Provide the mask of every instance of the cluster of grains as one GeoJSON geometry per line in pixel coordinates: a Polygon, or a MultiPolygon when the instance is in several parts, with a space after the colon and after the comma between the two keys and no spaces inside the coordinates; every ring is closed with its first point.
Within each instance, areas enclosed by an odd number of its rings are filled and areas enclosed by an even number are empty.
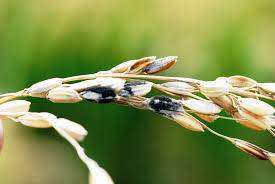
{"type": "Polygon", "coordinates": [[[34,97],[45,98],[55,103],[76,103],[84,100],[94,103],[102,104],[113,103],[151,111],[175,122],[181,126],[190,130],[198,132],[208,131],[217,136],[231,143],[241,150],[262,160],[270,160],[275,166],[275,154],[243,140],[226,136],[219,133],[209,128],[206,124],[198,119],[201,119],[207,122],[212,122],[220,118],[229,119],[233,120],[254,130],[265,130],[275,136],[275,122],[274,109],[271,105],[259,99],[265,99],[275,101],[275,83],[259,83],[252,79],[242,76],[220,77],[213,81],[203,81],[194,79],[178,77],[168,77],[151,75],[168,69],[177,62],[177,57],[171,56],[158,59],[153,56],[124,62],[107,71],[103,71],[93,74],[76,76],[65,78],[55,78],[46,80],[35,84],[30,87],[18,92],[0,95],[0,149],[2,148],[3,142],[3,129],[1,120],[9,119],[27,126],[35,128],[53,128],[75,148],[79,157],[87,166],[90,172],[90,184],[112,184],[113,182],[107,172],[103,169],[94,161],[87,157],[83,149],[78,142],[84,139],[88,132],[80,125],[69,120],[57,117],[52,114],[44,112],[40,113],[29,112],[30,102],[22,100],[14,100],[19,97],[34,97]],[[163,95],[147,97],[153,88],[157,90],[163,95]],[[224,111],[230,116],[224,117],[219,114],[224,111]]]}

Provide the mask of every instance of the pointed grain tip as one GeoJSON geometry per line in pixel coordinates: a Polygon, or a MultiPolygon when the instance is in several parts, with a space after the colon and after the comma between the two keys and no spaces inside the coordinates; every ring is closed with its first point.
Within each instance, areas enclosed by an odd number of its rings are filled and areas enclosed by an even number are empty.
{"type": "Polygon", "coordinates": [[[178,57],[176,56],[166,56],[168,57],[161,58],[156,60],[144,68],[143,71],[146,74],[153,74],[161,72],[167,70],[173,66],[177,61],[178,57]]]}
{"type": "Polygon", "coordinates": [[[55,121],[55,122],[57,125],[58,126],[68,133],[71,136],[78,141],[82,141],[88,135],[88,131],[81,125],[72,121],[68,120],[64,118],[60,118],[55,121]]]}

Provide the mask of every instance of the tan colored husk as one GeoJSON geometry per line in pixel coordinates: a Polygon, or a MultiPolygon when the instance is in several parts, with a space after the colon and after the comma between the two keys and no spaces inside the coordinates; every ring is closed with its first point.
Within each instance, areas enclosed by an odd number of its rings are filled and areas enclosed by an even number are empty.
{"type": "Polygon", "coordinates": [[[266,151],[262,149],[257,146],[250,143],[242,140],[236,139],[234,142],[235,146],[245,152],[261,160],[269,160],[269,159],[268,155],[266,151]]]}
{"type": "Polygon", "coordinates": [[[213,122],[218,119],[218,117],[214,115],[208,115],[204,114],[196,113],[197,116],[206,121],[210,123],[213,122]]]}
{"type": "Polygon", "coordinates": [[[232,116],[234,117],[236,121],[245,126],[251,129],[258,131],[266,130],[267,129],[258,126],[254,123],[253,122],[243,118],[240,114],[239,112],[235,112],[232,116]]]}
{"type": "Polygon", "coordinates": [[[63,129],[65,131],[71,136],[78,141],[82,141],[88,134],[87,130],[82,126],[79,124],[64,118],[60,118],[55,121],[56,125],[63,129]]]}
{"type": "Polygon", "coordinates": [[[228,94],[229,90],[230,90],[229,86],[222,82],[218,81],[209,81],[207,82],[203,82],[199,87],[202,93],[208,97],[220,97],[225,95],[228,94]]]}
{"type": "Polygon", "coordinates": [[[112,68],[111,71],[114,73],[124,73],[129,71],[131,67],[136,61],[137,60],[129,60],[131,61],[126,61],[112,68]]]}
{"type": "Polygon", "coordinates": [[[183,82],[165,82],[167,83],[163,83],[162,86],[175,90],[180,91],[194,93],[192,92],[196,92],[196,88],[192,86],[187,83],[183,82]]]}
{"type": "Polygon", "coordinates": [[[73,103],[80,102],[82,99],[79,94],[79,93],[72,89],[67,87],[57,87],[59,88],[55,88],[51,90],[50,90],[46,97],[46,98],[55,103],[73,103]]]}
{"type": "Polygon", "coordinates": [[[132,65],[127,73],[132,74],[137,74],[142,72],[144,68],[151,64],[152,63],[153,63],[156,58],[155,56],[151,56],[153,57],[148,57],[142,58],[138,60],[132,65]]]}
{"type": "Polygon", "coordinates": [[[256,115],[250,112],[245,109],[240,107],[239,109],[238,107],[238,111],[242,118],[244,118],[249,121],[249,122],[254,124],[255,126],[260,128],[264,130],[268,129],[268,125],[265,122],[265,117],[256,115]]]}
{"type": "Polygon", "coordinates": [[[275,94],[275,83],[261,83],[259,84],[258,84],[260,88],[268,93],[270,93],[275,94]]]}
{"type": "Polygon", "coordinates": [[[201,122],[189,114],[187,113],[179,113],[172,116],[172,118],[173,120],[183,127],[190,130],[194,131],[203,132],[204,130],[201,124],[201,122]]]}
{"type": "Polygon", "coordinates": [[[1,152],[3,147],[4,141],[4,129],[2,120],[0,118],[0,152],[1,152]]]}
{"type": "Polygon", "coordinates": [[[257,99],[251,98],[241,98],[240,100],[239,98],[239,103],[240,107],[241,107],[257,115],[262,116],[272,115],[275,112],[273,107],[265,102],[262,101],[257,99]]]}
{"type": "Polygon", "coordinates": [[[233,76],[229,77],[227,81],[228,81],[228,83],[234,87],[243,88],[252,88],[256,86],[257,84],[258,83],[254,80],[250,78],[244,76],[236,75],[237,76],[233,76]]]}
{"type": "Polygon", "coordinates": [[[153,62],[156,58],[155,56],[148,56],[150,57],[140,58],[141,59],[127,61],[120,64],[111,69],[111,72],[116,73],[134,73],[134,71],[137,72],[142,69],[149,64],[153,62]]]}
{"type": "Polygon", "coordinates": [[[169,56],[167,57],[161,58],[156,60],[146,67],[145,67],[143,71],[144,71],[145,74],[153,74],[161,72],[166,70],[173,66],[177,61],[178,57],[176,56],[169,56]]]}
{"type": "Polygon", "coordinates": [[[210,101],[204,100],[191,99],[187,99],[187,100],[182,101],[184,106],[198,113],[203,114],[213,115],[214,114],[219,114],[222,110],[222,108],[214,103],[210,101]]]}
{"type": "Polygon", "coordinates": [[[21,100],[14,100],[12,101],[11,101],[4,103],[0,105],[0,112],[19,113],[20,112],[28,112],[30,108],[31,103],[29,101],[21,100]]]}
{"type": "Polygon", "coordinates": [[[29,112],[24,115],[17,118],[17,121],[26,126],[32,127],[35,128],[50,128],[51,126],[51,122],[56,120],[58,118],[52,114],[44,112],[40,113],[29,112]]]}
{"type": "Polygon", "coordinates": [[[232,114],[237,111],[235,107],[234,106],[233,100],[230,96],[226,95],[218,97],[212,97],[209,99],[221,107],[230,114],[232,114]]]}
{"type": "Polygon", "coordinates": [[[47,92],[52,89],[59,87],[62,85],[62,79],[60,78],[54,78],[46,80],[37,83],[28,88],[25,92],[29,95],[35,97],[39,97],[43,98],[45,97],[47,92]]]}

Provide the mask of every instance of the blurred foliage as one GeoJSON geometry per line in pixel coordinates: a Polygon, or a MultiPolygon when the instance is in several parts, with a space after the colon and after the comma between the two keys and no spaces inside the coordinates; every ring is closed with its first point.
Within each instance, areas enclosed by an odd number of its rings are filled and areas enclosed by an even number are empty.
{"type": "MultiPolygon", "coordinates": [[[[170,55],[179,55],[180,61],[177,66],[165,75],[187,76],[207,80],[212,80],[219,76],[228,76],[236,74],[242,74],[261,81],[274,81],[275,57],[274,47],[275,39],[275,0],[265,0],[222,1],[216,0],[141,0],[137,1],[117,0],[100,1],[90,0],[47,0],[0,0],[0,89],[1,93],[19,90],[35,82],[57,76],[62,77],[96,72],[100,70],[105,70],[125,60],[151,55],[163,56],[170,55]]],[[[33,102],[32,111],[47,111],[79,122],[87,128],[90,134],[83,144],[90,156],[109,171],[117,184],[143,184],[156,183],[160,184],[199,183],[249,184],[270,183],[274,180],[274,168],[270,163],[261,162],[247,156],[231,146],[207,133],[199,134],[185,130],[173,123],[149,112],[112,105],[96,105],[85,103],[67,105],[50,103],[40,99],[29,99],[33,102]]],[[[87,170],[77,158],[71,147],[52,130],[35,130],[6,122],[6,143],[0,159],[0,184],[20,184],[29,183],[44,184],[52,183],[65,184],[86,183],[87,170]]],[[[275,143],[267,133],[257,133],[229,121],[219,121],[210,125],[220,132],[252,141],[274,151],[275,143]]]]}

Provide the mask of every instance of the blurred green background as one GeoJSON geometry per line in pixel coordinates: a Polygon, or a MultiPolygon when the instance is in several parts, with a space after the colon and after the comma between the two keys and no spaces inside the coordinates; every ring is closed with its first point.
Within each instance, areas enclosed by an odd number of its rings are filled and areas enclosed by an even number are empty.
{"type": "MultiPolygon", "coordinates": [[[[141,0],[137,1],[121,0],[23,0],[0,0],[0,93],[19,90],[35,82],[54,77],[62,77],[95,72],[108,69],[122,61],[150,55],[162,56],[178,54],[180,62],[171,70],[163,75],[187,76],[207,80],[212,80],[219,76],[226,76],[241,74],[264,82],[275,81],[274,71],[275,67],[275,0],[233,0],[229,1],[211,0],[141,0]]],[[[41,99],[29,99],[33,102],[31,111],[47,111],[80,123],[88,129],[89,135],[82,144],[86,149],[89,155],[107,170],[118,184],[199,184],[203,183],[244,184],[273,183],[275,176],[274,167],[268,162],[262,162],[250,157],[208,133],[200,134],[186,130],[169,121],[149,112],[113,105],[96,105],[88,103],[70,104],[53,104],[41,99]]],[[[52,130],[40,130],[16,125],[11,122],[5,122],[6,138],[5,146],[0,158],[0,184],[66,184],[87,183],[87,169],[78,159],[71,146],[52,130]]],[[[254,132],[235,123],[223,120],[215,122],[210,126],[225,134],[248,140],[274,151],[275,145],[274,139],[265,132],[254,132]]]]}

